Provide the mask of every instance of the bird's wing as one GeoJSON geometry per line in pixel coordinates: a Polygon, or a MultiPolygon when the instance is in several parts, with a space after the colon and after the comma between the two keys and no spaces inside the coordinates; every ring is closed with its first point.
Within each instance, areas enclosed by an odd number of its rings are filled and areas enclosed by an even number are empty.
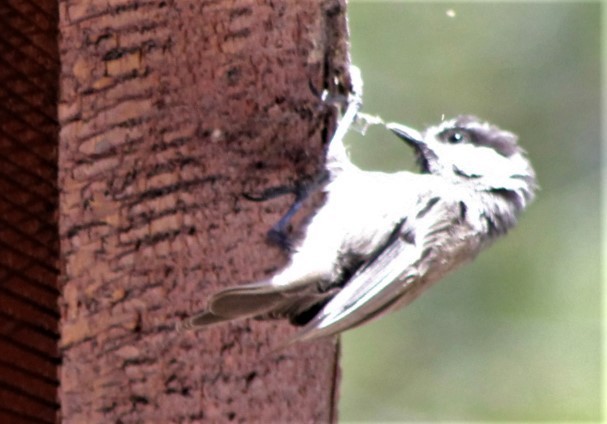
{"type": "Polygon", "coordinates": [[[213,295],[209,300],[205,310],[181,322],[178,326],[185,329],[201,327],[239,318],[256,317],[276,318],[287,317],[293,322],[304,326],[298,338],[307,339],[333,334],[358,325],[387,311],[407,290],[409,282],[415,278],[415,267],[410,265],[415,263],[420,257],[419,249],[412,239],[412,230],[404,218],[396,224],[384,243],[380,244],[348,280],[343,288],[335,287],[325,290],[319,290],[318,284],[311,284],[306,280],[283,285],[275,285],[269,280],[224,289],[213,295]]]}
{"type": "Polygon", "coordinates": [[[387,240],[348,281],[343,289],[334,296],[324,307],[290,342],[295,342],[333,335],[359,325],[388,311],[416,284],[417,276],[416,264],[423,255],[408,235],[409,229],[404,221],[397,225],[391,236],[387,240]]]}

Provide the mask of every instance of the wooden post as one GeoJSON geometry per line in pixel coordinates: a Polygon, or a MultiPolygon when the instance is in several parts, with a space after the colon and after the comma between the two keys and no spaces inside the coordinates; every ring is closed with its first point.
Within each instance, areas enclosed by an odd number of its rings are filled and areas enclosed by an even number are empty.
{"type": "Polygon", "coordinates": [[[62,362],[60,396],[62,419],[67,423],[124,422],[327,422],[336,420],[337,348],[332,341],[310,343],[272,354],[270,346],[286,339],[293,330],[288,324],[248,321],[216,327],[196,333],[178,334],[172,330],[178,318],[202,308],[208,295],[219,287],[250,282],[268,275],[286,262],[286,255],[265,241],[265,233],[286,209],[291,199],[278,199],[265,203],[250,203],[241,194],[310,177],[321,168],[330,119],[317,94],[337,76],[344,75],[347,63],[345,5],[343,0],[312,1],[96,0],[61,0],[60,5],[61,96],[59,105],[60,135],[59,155],[60,227],[64,285],[60,302],[62,362]]]}

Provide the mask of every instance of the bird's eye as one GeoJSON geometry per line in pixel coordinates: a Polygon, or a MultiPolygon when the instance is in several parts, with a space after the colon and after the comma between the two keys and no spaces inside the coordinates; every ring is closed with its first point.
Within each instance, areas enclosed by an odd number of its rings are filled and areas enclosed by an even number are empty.
{"type": "Polygon", "coordinates": [[[460,130],[452,130],[443,134],[443,140],[451,144],[457,144],[462,143],[468,141],[469,137],[468,136],[464,131],[460,130]]]}
{"type": "Polygon", "coordinates": [[[448,141],[451,143],[458,143],[462,141],[463,140],[463,136],[462,134],[458,132],[453,132],[455,133],[450,134],[448,138],[448,141]]]}

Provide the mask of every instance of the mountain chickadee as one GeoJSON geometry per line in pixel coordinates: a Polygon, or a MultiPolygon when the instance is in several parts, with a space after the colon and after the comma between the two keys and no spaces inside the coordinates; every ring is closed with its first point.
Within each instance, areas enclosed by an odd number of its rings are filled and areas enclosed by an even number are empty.
{"type": "Polygon", "coordinates": [[[264,281],[223,289],[211,296],[204,311],[180,323],[181,329],[194,328],[240,318],[287,318],[294,324],[304,326],[292,341],[307,340],[339,333],[410,303],[427,288],[446,274],[476,256],[478,252],[515,225],[519,214],[532,200],[537,186],[534,171],[515,135],[471,116],[460,116],[429,128],[422,133],[397,123],[386,124],[388,128],[414,149],[422,173],[405,172],[387,173],[361,170],[350,161],[342,142],[343,136],[357,116],[361,99],[354,94],[327,151],[328,182],[325,187],[326,202],[311,219],[303,237],[295,247],[289,264],[274,276],[264,281]]]}

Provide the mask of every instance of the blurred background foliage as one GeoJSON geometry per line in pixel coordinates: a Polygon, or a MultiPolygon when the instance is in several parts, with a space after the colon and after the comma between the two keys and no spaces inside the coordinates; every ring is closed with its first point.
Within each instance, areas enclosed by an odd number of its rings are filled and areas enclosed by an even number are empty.
{"type": "MultiPolygon", "coordinates": [[[[600,147],[600,43],[601,3],[433,3],[350,1],[349,10],[353,62],[362,69],[365,85],[365,112],[420,128],[463,113],[475,114],[517,134],[532,159],[543,189],[515,229],[472,263],[435,286],[409,307],[364,327],[348,332],[343,338],[343,373],[339,419],[343,422],[366,421],[600,421],[601,405],[600,147]]],[[[410,149],[382,128],[373,126],[364,137],[352,132],[347,136],[352,157],[362,168],[392,171],[414,167],[410,149]]]]}

